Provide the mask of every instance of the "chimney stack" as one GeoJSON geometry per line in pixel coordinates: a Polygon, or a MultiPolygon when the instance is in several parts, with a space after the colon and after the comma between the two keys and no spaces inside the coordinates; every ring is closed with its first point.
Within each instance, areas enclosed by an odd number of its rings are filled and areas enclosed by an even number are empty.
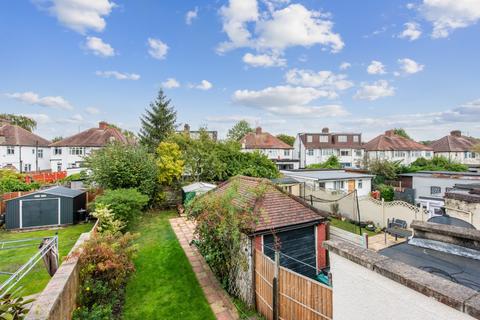
{"type": "Polygon", "coordinates": [[[322,129],[322,133],[329,133],[329,129],[330,128],[326,127],[322,129]]]}
{"type": "Polygon", "coordinates": [[[99,122],[99,129],[104,130],[106,130],[109,126],[107,122],[103,121],[99,122]]]}
{"type": "Polygon", "coordinates": [[[460,137],[461,137],[461,131],[459,130],[455,130],[450,132],[451,136],[460,137]]]}
{"type": "Polygon", "coordinates": [[[262,128],[261,127],[257,127],[256,130],[256,134],[259,135],[262,133],[262,128]]]}
{"type": "Polygon", "coordinates": [[[392,137],[394,134],[394,130],[387,130],[386,132],[385,130],[385,135],[389,137],[392,137]]]}

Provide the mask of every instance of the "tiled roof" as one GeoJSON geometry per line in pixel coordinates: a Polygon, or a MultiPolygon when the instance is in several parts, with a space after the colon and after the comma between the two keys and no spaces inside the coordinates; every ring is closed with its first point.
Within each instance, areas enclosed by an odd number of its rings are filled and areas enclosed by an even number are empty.
{"type": "Polygon", "coordinates": [[[450,135],[441,138],[431,143],[430,146],[436,152],[459,152],[470,151],[472,147],[477,143],[473,138],[462,136],[460,131],[452,131],[450,135]]]}
{"type": "Polygon", "coordinates": [[[237,183],[239,196],[234,199],[234,204],[245,209],[252,209],[260,215],[258,221],[255,225],[254,231],[258,232],[312,222],[322,221],[329,215],[327,212],[316,209],[301,199],[285,192],[274,185],[271,181],[264,179],[241,176],[237,176],[220,185],[217,189],[212,190],[211,193],[221,193],[228,189],[232,184],[237,183]],[[259,198],[255,193],[255,188],[261,184],[265,184],[266,190],[264,196],[259,198]]]}
{"type": "Polygon", "coordinates": [[[414,150],[427,151],[431,151],[432,148],[407,138],[394,134],[392,129],[390,130],[381,135],[380,135],[366,143],[364,147],[366,151],[393,151],[397,150],[404,151],[414,150]]]}
{"type": "Polygon", "coordinates": [[[19,146],[36,146],[38,141],[38,147],[47,147],[51,142],[33,133],[18,126],[10,124],[4,124],[0,126],[0,145],[19,146]]]}
{"type": "Polygon", "coordinates": [[[335,149],[339,148],[356,149],[362,149],[361,137],[361,133],[331,133],[327,131],[321,133],[303,133],[299,135],[302,142],[306,149],[335,149]],[[338,141],[338,136],[347,136],[347,142],[342,142],[338,141]],[[328,142],[320,142],[320,136],[328,136],[328,142]],[[312,141],[310,142],[307,141],[307,136],[312,136],[312,141]],[[358,136],[358,141],[355,142],[353,139],[354,136],[358,136]]]}
{"type": "Polygon", "coordinates": [[[126,144],[129,143],[128,139],[117,129],[108,125],[107,123],[101,122],[98,128],[92,128],[81,132],[77,134],[61,140],[51,144],[51,146],[55,146],[60,147],[64,146],[67,147],[101,147],[105,146],[109,143],[114,141],[126,144]]]}
{"type": "Polygon", "coordinates": [[[245,149],[293,149],[293,147],[267,132],[262,132],[261,128],[257,128],[255,132],[248,133],[239,141],[245,149]]]}

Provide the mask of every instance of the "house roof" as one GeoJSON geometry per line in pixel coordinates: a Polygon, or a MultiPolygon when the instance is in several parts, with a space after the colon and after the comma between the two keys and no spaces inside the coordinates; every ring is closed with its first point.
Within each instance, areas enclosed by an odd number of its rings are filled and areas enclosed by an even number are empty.
{"type": "Polygon", "coordinates": [[[360,133],[337,133],[329,132],[329,128],[324,128],[321,133],[300,133],[299,136],[302,143],[307,149],[316,149],[337,148],[341,148],[358,149],[362,148],[361,135],[360,133]],[[342,142],[338,141],[338,136],[347,136],[347,142],[342,142]],[[328,142],[320,142],[320,136],[328,136],[328,142]],[[307,141],[307,136],[312,136],[312,141],[310,142],[307,141]],[[354,141],[353,138],[355,136],[359,136],[358,141],[354,141]]]}
{"type": "Polygon", "coordinates": [[[347,172],[344,170],[304,170],[289,170],[281,171],[284,175],[298,179],[303,179],[321,181],[343,180],[358,179],[372,179],[375,175],[357,173],[347,172]]]}
{"type": "Polygon", "coordinates": [[[38,147],[47,147],[51,142],[33,133],[18,126],[4,123],[0,125],[0,145],[11,146],[36,146],[38,141],[38,147]]]}
{"type": "Polygon", "coordinates": [[[429,146],[436,152],[461,152],[470,151],[477,142],[475,139],[461,135],[461,131],[455,130],[450,133],[450,135],[445,136],[433,142],[429,146]]]}
{"type": "Polygon", "coordinates": [[[51,146],[62,147],[75,147],[73,146],[82,147],[101,147],[105,146],[109,143],[114,141],[126,144],[129,143],[128,139],[116,128],[110,126],[105,122],[100,122],[99,127],[95,128],[88,129],[79,133],[51,144],[51,146]]]}
{"type": "Polygon", "coordinates": [[[364,143],[364,148],[368,151],[393,151],[397,150],[404,151],[416,150],[425,151],[431,151],[432,148],[407,138],[395,134],[393,130],[389,130],[384,133],[376,137],[365,144],[364,143]]]}
{"type": "Polygon", "coordinates": [[[258,220],[254,228],[254,233],[259,233],[275,229],[280,229],[297,225],[303,225],[309,223],[319,223],[325,220],[329,213],[315,208],[299,198],[283,191],[267,179],[240,176],[236,176],[220,185],[215,189],[208,194],[222,193],[235,183],[238,188],[238,196],[234,200],[234,205],[244,207],[244,209],[252,209],[259,214],[258,220]],[[263,197],[258,197],[255,192],[255,188],[262,184],[266,189],[263,197]]]}
{"type": "Polygon", "coordinates": [[[293,147],[267,132],[262,132],[261,127],[257,127],[255,132],[251,132],[246,134],[240,141],[240,142],[245,149],[293,149],[293,147]]]}

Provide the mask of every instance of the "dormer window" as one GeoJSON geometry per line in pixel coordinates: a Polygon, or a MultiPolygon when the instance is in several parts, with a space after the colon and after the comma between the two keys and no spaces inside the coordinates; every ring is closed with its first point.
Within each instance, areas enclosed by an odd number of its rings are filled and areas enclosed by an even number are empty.
{"type": "Polygon", "coordinates": [[[359,136],[355,135],[353,137],[353,141],[355,142],[359,142],[359,136]]]}
{"type": "Polygon", "coordinates": [[[339,135],[338,138],[338,142],[347,142],[347,136],[345,135],[339,135]]]}
{"type": "Polygon", "coordinates": [[[311,135],[307,135],[307,142],[309,143],[313,142],[313,136],[311,135]]]}
{"type": "Polygon", "coordinates": [[[323,143],[327,143],[329,140],[327,135],[320,135],[319,137],[319,141],[323,143]]]}

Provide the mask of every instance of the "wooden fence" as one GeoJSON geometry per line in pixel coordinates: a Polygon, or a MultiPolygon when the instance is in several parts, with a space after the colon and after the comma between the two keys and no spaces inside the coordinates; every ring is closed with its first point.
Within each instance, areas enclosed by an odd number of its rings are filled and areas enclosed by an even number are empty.
{"type": "Polygon", "coordinates": [[[255,256],[255,289],[256,305],[257,311],[261,314],[268,320],[274,320],[274,305],[278,305],[278,319],[285,320],[331,320],[333,311],[332,306],[332,289],[318,282],[283,267],[279,267],[277,280],[278,286],[278,295],[275,299],[274,286],[275,264],[272,260],[261,252],[256,249],[255,256]],[[277,298],[278,303],[274,303],[277,298]]]}

